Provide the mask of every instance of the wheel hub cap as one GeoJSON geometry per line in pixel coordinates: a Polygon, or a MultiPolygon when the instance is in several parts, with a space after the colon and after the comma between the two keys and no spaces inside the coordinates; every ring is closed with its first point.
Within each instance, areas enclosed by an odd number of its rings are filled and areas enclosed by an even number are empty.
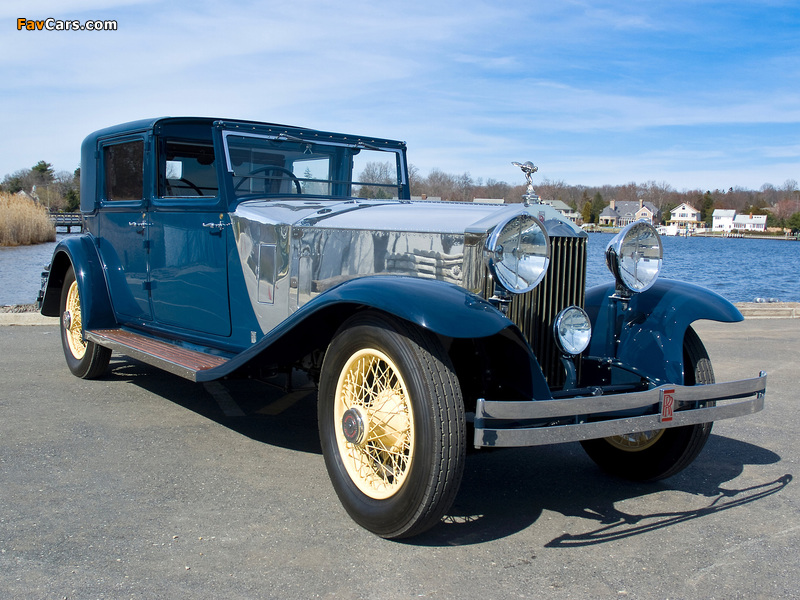
{"type": "Polygon", "coordinates": [[[342,426],[343,434],[348,443],[359,445],[364,441],[365,433],[364,420],[363,416],[359,410],[354,408],[346,410],[342,418],[342,426]]]}
{"type": "Polygon", "coordinates": [[[71,329],[72,316],[69,310],[63,312],[62,319],[63,327],[68,330],[71,329]]]}

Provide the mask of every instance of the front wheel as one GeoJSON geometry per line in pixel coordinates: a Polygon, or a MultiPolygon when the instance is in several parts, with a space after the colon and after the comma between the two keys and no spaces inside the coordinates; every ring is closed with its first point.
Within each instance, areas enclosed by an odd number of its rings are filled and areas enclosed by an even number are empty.
{"type": "Polygon", "coordinates": [[[73,267],[71,265],[65,275],[60,301],[60,325],[62,345],[68,367],[73,374],[84,379],[92,379],[102,376],[106,371],[110,360],[111,350],[92,342],[85,341],[83,335],[81,299],[73,267]]]}
{"type": "Polygon", "coordinates": [[[465,450],[465,418],[461,391],[450,360],[438,338],[418,327],[379,313],[367,312],[352,317],[340,329],[327,350],[321,373],[318,411],[320,438],[327,470],[338,497],[349,514],[361,526],[384,538],[402,538],[419,534],[437,524],[454,499],[463,474],[465,450]]]}
{"type": "MultiPolygon", "coordinates": [[[[673,476],[691,464],[703,448],[711,432],[713,422],[635,433],[585,441],[580,442],[588,455],[604,470],[614,475],[638,481],[654,481],[673,476]]],[[[705,348],[695,331],[690,327],[685,334],[683,349],[685,370],[685,385],[698,385],[711,384],[715,381],[711,363],[705,348]]]]}

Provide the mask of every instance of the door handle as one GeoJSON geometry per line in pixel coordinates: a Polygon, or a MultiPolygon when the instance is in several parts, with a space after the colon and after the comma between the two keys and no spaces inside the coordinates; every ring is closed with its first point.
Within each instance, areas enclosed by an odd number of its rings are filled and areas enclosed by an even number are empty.
{"type": "Polygon", "coordinates": [[[223,229],[231,225],[230,223],[225,223],[221,221],[217,223],[204,223],[201,225],[205,228],[209,228],[213,230],[211,231],[217,230],[221,231],[223,229]]]}
{"type": "Polygon", "coordinates": [[[127,224],[138,229],[140,233],[143,233],[144,229],[150,226],[150,223],[147,222],[147,217],[146,213],[142,213],[142,222],[131,221],[127,224]]]}

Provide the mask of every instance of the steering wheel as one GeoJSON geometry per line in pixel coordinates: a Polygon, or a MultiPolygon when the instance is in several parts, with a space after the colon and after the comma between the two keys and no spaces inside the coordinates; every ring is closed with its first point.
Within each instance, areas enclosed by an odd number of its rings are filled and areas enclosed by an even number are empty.
{"type": "MultiPolygon", "coordinates": [[[[190,188],[197,192],[197,196],[204,196],[202,190],[196,185],[187,179],[185,178],[181,178],[177,180],[181,183],[185,184],[185,186],[174,186],[177,187],[185,187],[190,188]]],[[[166,186],[170,193],[173,192],[173,186],[169,183],[168,179],[166,186]]]]}
{"type": "Polygon", "coordinates": [[[239,188],[246,179],[247,178],[259,173],[273,170],[280,171],[288,175],[292,180],[296,188],[297,194],[301,194],[302,192],[300,183],[298,179],[291,170],[277,165],[269,165],[257,168],[251,171],[234,187],[234,191],[238,191],[239,188]]]}

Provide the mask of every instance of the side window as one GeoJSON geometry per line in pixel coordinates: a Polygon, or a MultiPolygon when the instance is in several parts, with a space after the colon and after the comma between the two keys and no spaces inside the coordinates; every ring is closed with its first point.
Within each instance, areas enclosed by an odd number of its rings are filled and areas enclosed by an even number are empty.
{"type": "Polygon", "coordinates": [[[144,197],[143,188],[144,144],[142,139],[128,142],[104,146],[103,151],[104,176],[105,186],[104,193],[105,199],[113,201],[140,200],[144,197]]]}
{"type": "Polygon", "coordinates": [[[159,195],[163,197],[215,197],[218,193],[218,185],[213,145],[209,143],[168,140],[164,143],[160,161],[160,170],[159,195]]]}

